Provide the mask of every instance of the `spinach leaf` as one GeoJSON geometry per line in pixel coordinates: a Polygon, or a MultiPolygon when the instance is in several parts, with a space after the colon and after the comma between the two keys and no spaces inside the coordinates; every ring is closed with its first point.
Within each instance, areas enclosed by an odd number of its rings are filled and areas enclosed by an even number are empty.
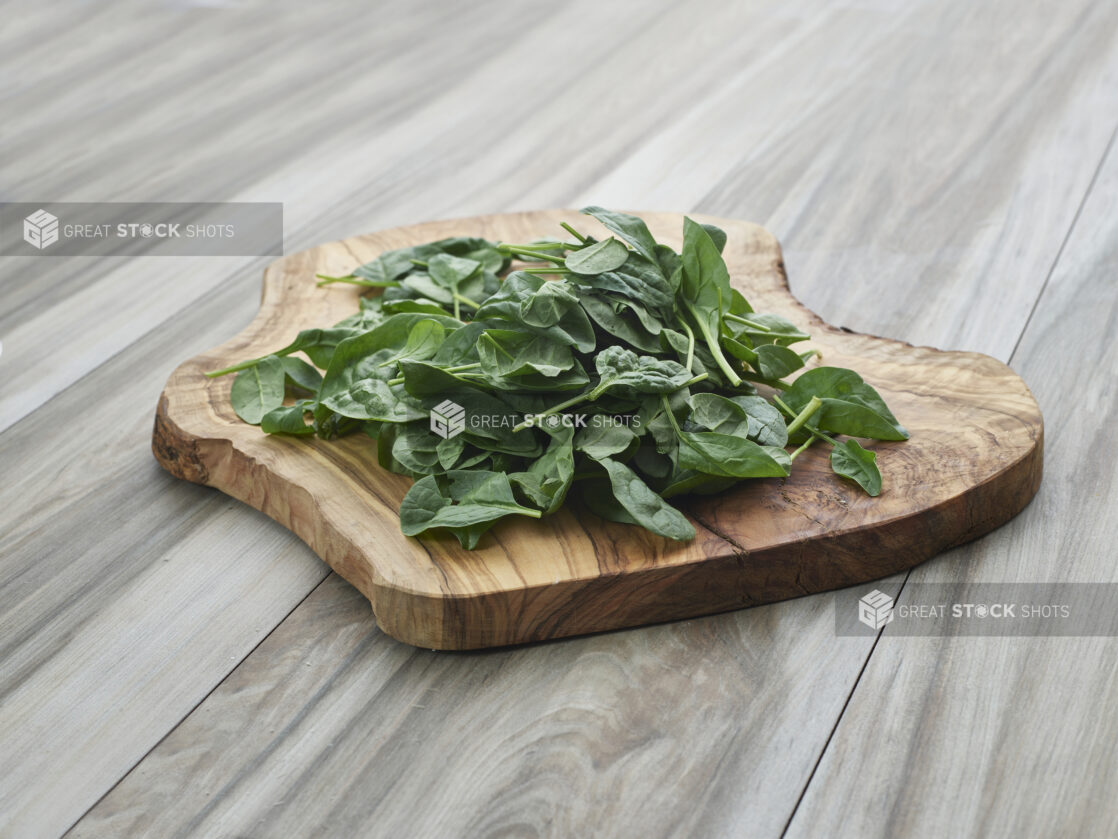
{"type": "Polygon", "coordinates": [[[743,437],[749,436],[750,424],[750,416],[745,406],[727,397],[712,393],[698,393],[691,396],[689,401],[692,409],[690,421],[699,427],[725,434],[743,437]]]}
{"type": "Polygon", "coordinates": [[[855,439],[849,439],[835,445],[832,450],[830,459],[833,471],[840,476],[855,480],[872,498],[880,495],[882,488],[882,478],[876,463],[876,453],[865,450],[855,439]]]}
{"type": "Polygon", "coordinates": [[[722,253],[727,242],[727,234],[720,228],[714,225],[704,223],[700,226],[705,230],[719,252],[722,253]]]}
{"type": "Polygon", "coordinates": [[[468,280],[475,277],[481,280],[482,263],[471,259],[441,253],[431,257],[428,263],[428,273],[433,282],[446,290],[452,303],[454,318],[460,318],[461,304],[465,303],[475,310],[479,305],[466,295],[480,293],[483,281],[468,288],[462,287],[468,280]]]}
{"type": "Polygon", "coordinates": [[[520,316],[524,323],[530,326],[545,328],[557,325],[571,309],[578,306],[579,298],[573,287],[564,281],[544,282],[535,293],[522,299],[520,303],[520,316]]]}
{"type": "Polygon", "coordinates": [[[690,469],[707,474],[738,478],[783,477],[790,474],[790,462],[784,449],[764,447],[745,438],[716,432],[681,432],[678,458],[679,466],[684,469],[690,469]]]}
{"type": "Polygon", "coordinates": [[[424,262],[441,254],[470,258],[485,264],[498,266],[489,270],[499,271],[508,266],[506,258],[499,252],[495,243],[476,237],[453,237],[430,243],[391,250],[383,253],[373,260],[355,269],[353,273],[355,277],[380,285],[391,285],[407,275],[417,271],[416,261],[424,262]]]}
{"type": "Polygon", "coordinates": [[[336,327],[329,329],[313,329],[301,331],[292,343],[276,351],[268,356],[247,360],[223,369],[205,373],[206,377],[216,377],[247,369],[260,363],[268,357],[283,357],[299,351],[304,351],[316,366],[323,368],[327,367],[337,344],[350,337],[360,334],[362,330],[350,327],[336,327]]]}
{"type": "Polygon", "coordinates": [[[280,358],[273,355],[264,358],[257,363],[239,373],[233,383],[231,391],[231,403],[236,415],[249,424],[259,425],[266,414],[282,405],[285,391],[285,371],[280,358]]]}
{"type": "Polygon", "coordinates": [[[306,399],[298,401],[290,406],[283,406],[273,409],[263,416],[260,424],[262,431],[271,434],[283,434],[295,436],[309,436],[314,434],[314,428],[306,423],[306,414],[312,410],[314,404],[313,400],[306,399]]]}
{"type": "Polygon", "coordinates": [[[584,453],[590,458],[595,460],[622,455],[632,449],[637,438],[632,429],[622,423],[607,422],[608,416],[599,415],[600,421],[579,430],[575,437],[574,444],[575,449],[584,453]]]}
{"type": "MultiPolygon", "coordinates": [[[[436,455],[439,464],[444,471],[451,469],[461,460],[466,447],[465,437],[459,436],[442,439],[436,444],[436,455]]],[[[484,459],[484,453],[479,456],[484,459]]],[[[464,466],[461,468],[469,468],[464,466]]]]}
{"type": "Polygon", "coordinates": [[[488,327],[486,322],[480,321],[473,321],[449,333],[434,355],[430,360],[432,364],[447,367],[460,367],[480,361],[476,349],[477,340],[488,327]]]}
{"type": "Polygon", "coordinates": [[[447,472],[444,485],[433,475],[418,480],[404,497],[400,509],[401,528],[405,535],[416,536],[436,528],[448,528],[466,549],[475,549],[481,537],[499,519],[509,515],[522,515],[534,518],[541,517],[540,511],[516,503],[508,477],[504,473],[467,470],[452,470],[447,472]]]}
{"type": "Polygon", "coordinates": [[[584,480],[579,488],[579,497],[583,506],[593,514],[605,520],[623,524],[642,526],[640,522],[625,509],[618,501],[614,495],[611,483],[608,477],[608,473],[604,473],[601,480],[584,480]]]}
{"type": "Polygon", "coordinates": [[[657,353],[660,348],[660,340],[658,334],[648,330],[639,318],[630,319],[626,316],[627,306],[623,302],[604,295],[588,295],[582,299],[582,306],[593,321],[607,334],[615,337],[644,353],[657,353]]]}
{"type": "Polygon", "coordinates": [[[750,395],[729,397],[731,401],[739,405],[746,411],[749,421],[747,437],[764,446],[783,447],[788,443],[787,426],[780,412],[762,397],[750,395]]]}
{"type": "Polygon", "coordinates": [[[445,339],[446,330],[442,324],[433,320],[420,320],[412,325],[407,334],[406,341],[400,351],[389,355],[378,362],[377,367],[384,367],[395,364],[404,359],[417,360],[425,360],[434,356],[445,339]]]}
{"type": "Polygon", "coordinates": [[[811,338],[789,321],[775,314],[757,313],[748,308],[743,314],[732,311],[727,314],[728,325],[732,327],[734,335],[746,335],[754,346],[767,343],[774,343],[785,346],[811,338]]]}
{"type": "Polygon", "coordinates": [[[322,380],[322,374],[315,368],[301,359],[294,357],[288,356],[281,359],[286,379],[292,386],[312,394],[317,392],[322,380]]]}
{"type": "Polygon", "coordinates": [[[326,371],[319,392],[319,404],[341,415],[354,419],[405,422],[423,417],[424,413],[414,400],[408,398],[402,388],[392,386],[377,375],[384,362],[365,363],[383,345],[398,345],[401,351],[393,360],[405,365],[410,361],[402,351],[410,344],[414,351],[422,353],[432,351],[431,342],[439,336],[437,330],[444,330],[442,323],[410,314],[398,314],[391,317],[371,331],[347,339],[339,344],[326,371]]]}
{"type": "Polygon", "coordinates": [[[694,538],[695,530],[682,513],[667,503],[627,466],[607,457],[597,461],[607,470],[614,498],[633,520],[654,533],[674,540],[685,541],[694,538]]]}
{"type": "Polygon", "coordinates": [[[535,373],[548,377],[556,377],[572,368],[575,363],[570,346],[556,342],[544,335],[512,329],[488,329],[478,338],[477,351],[483,367],[504,377],[517,376],[535,373]]]}
{"type": "Polygon", "coordinates": [[[835,441],[827,432],[890,440],[908,437],[877,392],[852,371],[826,367],[810,369],[787,383],[816,353],[790,349],[809,336],[782,316],[756,311],[730,283],[724,230],[685,218],[682,254],[655,240],[644,222],[635,216],[587,207],[615,237],[599,241],[563,224],[575,242],[547,238],[516,246],[463,235],[386,251],[345,277],[322,277],[321,285],[339,282],[384,289],[358,299],[358,311],[329,328],[303,330],[287,347],[206,375],[238,373],[230,399],[238,415],[267,433],[329,440],[363,430],[380,466],[416,480],[401,507],[401,528],[411,536],[448,529],[469,549],[506,514],[537,517],[557,511],[574,488],[596,513],[676,539],[692,538],[695,529],[665,498],[719,492],[741,480],[788,475],[795,458],[817,439],[832,445],[832,470],[877,496],[882,484],[875,457],[855,440],[835,441]],[[514,256],[539,266],[506,274],[514,256]],[[433,412],[449,412],[463,423],[437,422],[433,412]],[[763,398],[752,382],[783,392],[763,398]],[[790,455],[786,448],[790,438],[800,447],[790,455]]]}
{"type": "Polygon", "coordinates": [[[713,358],[730,383],[736,386],[741,383],[741,379],[722,353],[717,337],[721,334],[722,317],[728,310],[731,300],[728,270],[722,257],[707,231],[689,218],[684,219],[684,245],[682,255],[682,275],[679,294],[686,315],[702,336],[713,358]]]}
{"type": "Polygon", "coordinates": [[[796,352],[784,346],[776,344],[762,344],[755,349],[756,359],[754,366],[763,378],[772,380],[781,379],[804,366],[804,361],[796,352]]]}
{"type": "Polygon", "coordinates": [[[616,239],[610,238],[585,247],[572,253],[566,257],[564,264],[567,269],[577,274],[585,276],[592,276],[612,271],[623,265],[629,256],[629,252],[623,243],[616,239]]]}
{"type": "Polygon", "coordinates": [[[344,371],[324,385],[320,398],[321,405],[341,416],[353,419],[403,423],[426,418],[428,414],[419,403],[408,395],[401,386],[391,386],[382,379],[368,378],[354,380],[344,371]]]}
{"type": "Polygon", "coordinates": [[[447,441],[431,432],[426,423],[410,423],[403,426],[396,435],[392,445],[392,458],[406,470],[406,474],[420,477],[430,474],[436,474],[443,471],[440,461],[439,444],[447,441]]]}
{"type": "Polygon", "coordinates": [[[575,470],[574,452],[572,447],[573,429],[562,426],[551,432],[551,442],[543,456],[532,462],[527,471],[513,473],[509,475],[510,482],[518,486],[529,499],[546,514],[554,513],[563,503],[572,482],[575,470]]]}
{"type": "Polygon", "coordinates": [[[662,497],[667,499],[683,495],[706,495],[719,493],[738,483],[740,479],[732,477],[719,476],[688,469],[677,469],[658,489],[662,497]]]}
{"type": "Polygon", "coordinates": [[[479,273],[482,269],[481,263],[472,259],[454,256],[444,253],[440,253],[430,258],[428,262],[428,273],[433,281],[443,287],[455,292],[460,283],[479,273]]]}
{"type": "Polygon", "coordinates": [[[672,295],[678,292],[682,275],[682,261],[681,256],[668,246],[657,243],[655,251],[655,262],[663,276],[667,281],[669,289],[672,295]]]}
{"type": "Polygon", "coordinates": [[[655,264],[634,253],[630,253],[625,263],[617,269],[591,276],[569,275],[571,285],[619,295],[631,301],[639,302],[663,316],[673,314],[675,289],[662,275],[655,264]]]}
{"type": "Polygon", "coordinates": [[[385,312],[383,295],[371,298],[363,297],[359,299],[359,310],[353,314],[335,324],[335,328],[351,329],[357,332],[366,331],[372,328],[382,321],[388,312],[385,312]]]}
{"type": "Polygon", "coordinates": [[[592,400],[609,391],[626,395],[667,393],[680,389],[690,380],[691,376],[684,366],[670,360],[638,355],[622,347],[615,345],[601,351],[595,358],[595,364],[600,380],[588,398],[592,400]]]}
{"type": "Polygon", "coordinates": [[[604,225],[608,229],[627,243],[639,254],[654,263],[657,262],[656,243],[644,221],[637,216],[616,212],[609,211],[597,206],[589,206],[582,209],[582,213],[592,216],[604,225]]]}
{"type": "MultiPolygon", "coordinates": [[[[421,297],[414,299],[391,300],[384,304],[383,309],[384,314],[407,313],[419,313],[441,315],[446,315],[444,304],[425,298],[421,297]]],[[[371,323],[370,327],[377,324],[371,323]]]]}
{"type": "Polygon", "coordinates": [[[555,298],[562,296],[562,292],[544,291],[544,285],[551,285],[538,276],[522,272],[514,272],[508,276],[500,289],[482,303],[474,314],[474,321],[504,320],[518,328],[527,328],[545,335],[553,340],[572,344],[579,352],[588,353],[595,349],[596,340],[594,332],[586,313],[581,306],[560,307],[562,312],[557,322],[546,326],[537,326],[538,317],[525,316],[526,312],[538,314],[558,302],[555,298]],[[542,293],[547,300],[536,304],[534,298],[542,293]]]}
{"type": "Polygon", "coordinates": [[[820,367],[807,371],[797,378],[792,387],[784,391],[782,398],[793,411],[800,411],[814,395],[822,399],[822,406],[808,425],[824,430],[858,437],[896,441],[908,439],[908,432],[900,425],[878,393],[855,372],[844,368],[820,367]]]}

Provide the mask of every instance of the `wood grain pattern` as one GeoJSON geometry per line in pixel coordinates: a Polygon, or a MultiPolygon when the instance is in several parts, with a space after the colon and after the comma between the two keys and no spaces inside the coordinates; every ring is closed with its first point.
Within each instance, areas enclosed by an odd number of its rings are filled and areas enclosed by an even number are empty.
{"type": "MultiPolygon", "coordinates": [[[[358,434],[337,442],[268,437],[236,418],[229,403],[230,377],[212,381],[201,374],[283,347],[302,329],[335,323],[357,308],[358,288],[316,289],[315,273],[337,275],[385,250],[454,235],[478,235],[501,241],[529,241],[580,218],[572,211],[541,211],[410,226],[318,248],[279,260],[266,272],[261,313],[243,334],[177,368],[161,396],[152,444],[157,459],[176,476],[213,486],[262,510],[295,532],[370,600],[382,630],[410,644],[441,649],[465,649],[512,644],[722,611],[849,585],[908,568],[946,547],[977,537],[1014,516],[1036,492],[1041,476],[1043,422],[1028,389],[1010,369],[992,358],[909,346],[831,328],[801,307],[788,292],[777,240],[757,225],[712,218],[730,234],[725,256],[734,282],[758,310],[781,314],[813,333],[813,344],[828,364],[857,368],[879,390],[914,436],[908,443],[876,446],[889,490],[876,500],[831,477],[827,452],[811,450],[789,480],[752,481],[721,495],[687,500],[684,508],[705,526],[694,541],[683,544],[567,510],[542,521],[503,522],[476,552],[462,551],[452,536],[409,539],[399,534],[397,510],[410,481],[378,467],[369,440],[358,434]]],[[[682,216],[641,213],[658,239],[679,247],[682,216]]]]}
{"type": "MultiPolygon", "coordinates": [[[[859,836],[1118,835],[1114,790],[1118,784],[1118,722],[1113,701],[1118,685],[1118,638],[892,638],[887,627],[788,832],[791,837],[813,837],[822,833],[859,836]]],[[[1116,324],[1118,320],[1118,218],[1112,210],[1118,198],[1118,147],[1113,145],[1012,362],[1033,384],[1052,428],[1045,482],[1036,501],[1014,524],[983,541],[913,571],[913,583],[953,584],[961,594],[975,582],[1118,582],[1114,559],[1118,445],[1111,430],[1118,415],[1116,324]]]]}
{"type": "Polygon", "coordinates": [[[206,307],[185,310],[175,322],[153,332],[25,420],[0,434],[0,475],[20,477],[0,483],[0,763],[0,836],[59,835],[107,791],[106,781],[120,777],[186,715],[330,572],[301,541],[261,514],[229,498],[170,477],[150,457],[151,409],[176,355],[205,349],[229,335],[223,316],[243,325],[255,311],[258,303],[234,284],[221,290],[206,307]]]}
{"type": "MultiPolygon", "coordinates": [[[[761,220],[782,239],[794,294],[833,323],[938,346],[981,350],[1007,361],[1113,131],[1118,6],[1089,0],[733,3],[447,2],[385,2],[373,8],[343,2],[284,8],[198,4],[20,4],[0,27],[3,109],[0,191],[6,200],[283,200],[288,251],[391,224],[542,206],[653,206],[761,220]]],[[[407,650],[376,632],[364,601],[345,583],[320,589],[284,620],[325,569],[295,537],[246,506],[162,474],[148,452],[151,407],[173,365],[241,330],[257,309],[260,265],[194,259],[72,260],[0,260],[0,544],[0,834],[56,836],[137,766],[83,821],[85,835],[126,835],[130,818],[154,835],[292,835],[286,825],[314,825],[316,836],[401,835],[411,825],[488,825],[490,834],[554,835],[563,827],[618,836],[780,835],[872,648],[864,639],[836,639],[828,594],[664,626],[453,660],[437,671],[425,655],[387,660],[379,649],[407,650]],[[382,667],[393,685],[370,704],[340,698],[345,668],[372,679],[382,667]],[[367,770],[315,757],[352,738],[372,755],[367,770]],[[105,672],[125,666],[135,691],[105,694],[105,672]],[[159,631],[140,635],[131,625],[145,610],[164,617],[159,631]],[[272,732],[270,721],[287,712],[298,723],[272,732]],[[586,744],[613,744],[591,761],[586,744]],[[620,690],[617,673],[640,690],[620,690]]],[[[921,789],[998,788],[1000,814],[1035,803],[1095,790],[1068,813],[1105,815],[1107,775],[1054,774],[1030,784],[1019,760],[977,762],[940,729],[920,743],[921,789]]],[[[1035,695],[1035,733],[1058,732],[1060,771],[1079,748],[1084,774],[1100,763],[1109,711],[1077,730],[1067,693],[1035,695]]],[[[1048,477],[1041,504],[953,561],[1012,568],[1054,545],[1026,521],[1066,498],[1048,477]]],[[[1107,670],[1106,659],[1067,657],[1043,648],[1019,681],[1025,694],[1046,678],[1077,684],[1107,670]]],[[[1061,558],[1111,538],[1115,520],[1104,512],[1060,543],[1061,558]]],[[[956,670],[988,720],[1020,700],[956,670]]],[[[901,654],[910,673],[930,672],[951,650],[905,644],[901,654]]],[[[1105,458],[1084,458],[1089,443],[1049,437],[1105,484],[1105,458]]],[[[1041,399],[1084,400],[1055,381],[1041,399]]],[[[1026,756],[1038,773],[1049,764],[1028,737],[1026,756]]],[[[1012,645],[983,638],[991,663],[1012,645]]],[[[1050,333],[1056,356],[1076,332],[1050,333]]],[[[878,760],[868,751],[853,772],[867,774],[878,760]]],[[[917,795],[923,814],[944,801],[917,795]]]]}
{"type": "Polygon", "coordinates": [[[629,205],[692,208],[719,215],[760,220],[782,241],[795,295],[833,324],[922,344],[978,351],[1007,361],[1113,131],[1118,83],[1118,5],[1041,0],[1035,4],[943,2],[839,5],[797,32],[778,59],[746,62],[605,176],[578,193],[574,204],[629,205]],[[1092,148],[1085,161],[1066,133],[1073,122],[1078,140],[1092,148]]]}
{"type": "MultiPolygon", "coordinates": [[[[647,55],[689,23],[695,11],[659,0],[639,4],[643,22],[632,27],[633,3],[480,2],[471,7],[449,7],[439,0],[391,1],[362,12],[376,17],[365,26],[353,26],[350,4],[273,17],[258,9],[178,8],[143,17],[110,10],[90,23],[110,33],[91,43],[86,27],[40,23],[35,35],[11,40],[22,50],[8,77],[20,80],[7,104],[23,118],[7,122],[7,154],[0,158],[0,186],[16,200],[284,201],[285,247],[291,252],[338,236],[426,218],[465,215],[514,207],[527,189],[554,183],[542,206],[568,201],[573,183],[589,183],[663,125],[655,110],[627,107],[622,121],[611,99],[588,102],[585,89],[599,73],[640,80],[641,99],[654,95],[661,108],[677,109],[694,99],[693,85],[669,63],[648,64],[647,55]],[[592,14],[598,22],[562,53],[552,49],[564,20],[592,14]],[[82,167],[57,165],[59,135],[81,149],[82,167]],[[205,69],[231,61],[240,84],[205,69]],[[70,60],[65,84],[49,57],[61,54],[70,60]],[[128,54],[128,61],[113,61],[113,49],[128,54]],[[162,61],[164,54],[178,55],[183,63],[162,61]]],[[[7,258],[12,280],[0,285],[0,326],[6,387],[0,393],[0,429],[7,427],[169,318],[239,276],[234,273],[246,260],[207,258],[204,272],[196,259],[78,260],[7,258]],[[73,349],[63,356],[50,352],[52,334],[67,332],[73,349]]],[[[712,77],[779,49],[817,5],[813,0],[798,13],[757,19],[746,7],[718,11],[739,32],[674,44],[674,61],[702,66],[712,77]]]]}
{"type": "Polygon", "coordinates": [[[868,648],[867,639],[835,639],[832,598],[822,595],[706,618],[482,653],[437,653],[403,646],[374,628],[365,598],[334,574],[74,829],[71,837],[138,836],[424,836],[687,837],[778,836],[822,743],[817,721],[836,719],[849,689],[834,669],[859,668],[868,648]]]}

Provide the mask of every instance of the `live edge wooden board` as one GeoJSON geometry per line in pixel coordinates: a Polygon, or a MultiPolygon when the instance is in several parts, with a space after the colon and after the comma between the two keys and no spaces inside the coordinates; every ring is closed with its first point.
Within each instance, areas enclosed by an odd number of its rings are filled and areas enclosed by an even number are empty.
{"type": "MultiPolygon", "coordinates": [[[[514,242],[555,234],[564,219],[590,231],[597,223],[573,211],[542,211],[424,223],[331,243],[280,259],[264,272],[262,308],[250,327],[226,343],[179,366],[170,377],[157,408],[152,449],[160,463],[177,477],[214,487],[255,507],[291,530],[370,600],[379,626],[395,638],[424,648],[463,649],[508,645],[726,611],[870,581],[909,568],[954,545],[976,538],[1010,519],[1031,500],[1042,477],[1043,422],[1037,404],[1021,379],[1003,363],[985,355],[918,347],[831,327],[801,305],[788,291],[779,243],[760,226],[735,220],[695,217],[722,226],[729,236],[725,254],[733,281],[757,310],[781,314],[809,332],[824,364],[853,368],[878,389],[912,437],[905,443],[873,443],[886,488],[877,499],[831,474],[826,446],[815,446],[797,459],[791,478],[748,481],[721,495],[680,502],[698,532],[689,544],[669,541],[634,526],[610,523],[577,506],[538,521],[516,517],[493,528],[475,552],[463,551],[452,536],[416,539],[400,533],[397,509],[411,481],[379,468],[371,440],[360,434],[334,441],[269,436],[237,419],[228,401],[233,376],[209,379],[201,374],[284,346],[303,328],[333,324],[356,310],[361,289],[351,286],[315,287],[315,273],[344,274],[384,250],[460,234],[514,242]]],[[[641,212],[657,239],[680,247],[682,215],[641,212]]]]}

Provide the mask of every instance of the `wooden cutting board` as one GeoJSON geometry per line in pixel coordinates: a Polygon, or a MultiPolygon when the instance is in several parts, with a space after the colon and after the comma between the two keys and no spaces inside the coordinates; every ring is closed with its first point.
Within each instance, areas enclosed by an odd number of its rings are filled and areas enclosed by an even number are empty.
{"type": "MultiPolygon", "coordinates": [[[[356,310],[361,289],[351,286],[316,287],[314,274],[340,275],[386,250],[460,234],[517,242],[555,234],[564,219],[588,231],[597,223],[573,211],[540,211],[426,223],[330,243],[280,259],[265,271],[261,311],[247,329],[224,344],[179,366],[170,377],[157,408],[152,446],[159,462],[177,477],[214,487],[255,507],[290,529],[371,601],[379,627],[408,644],[439,649],[465,649],[514,644],[713,613],[839,588],[893,574],[998,527],[1021,510],[1038,490],[1042,471],[1043,423],[1037,404],[1022,380],[1004,364],[984,354],[942,351],[854,333],[826,325],[788,292],[779,243],[766,229],[743,221],[695,217],[724,227],[729,237],[725,255],[733,281],[757,310],[781,314],[809,332],[826,365],[854,368],[880,392],[912,437],[905,443],[872,443],[886,487],[877,499],[831,474],[826,446],[815,446],[798,458],[791,478],[748,481],[721,495],[677,501],[697,528],[692,543],[671,542],[637,527],[611,523],[572,505],[540,521],[516,517],[495,527],[473,553],[462,550],[452,535],[418,540],[401,535],[397,508],[412,481],[379,468],[372,442],[362,434],[333,441],[271,437],[237,419],[228,401],[233,376],[209,380],[201,374],[289,344],[300,329],[333,324],[356,310]]],[[[657,239],[680,248],[682,215],[641,212],[657,239]]]]}

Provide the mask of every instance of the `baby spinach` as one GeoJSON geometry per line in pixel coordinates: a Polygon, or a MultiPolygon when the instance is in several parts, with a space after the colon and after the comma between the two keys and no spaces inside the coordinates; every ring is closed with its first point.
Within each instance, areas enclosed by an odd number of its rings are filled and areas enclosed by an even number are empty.
{"type": "Polygon", "coordinates": [[[636,216],[618,212],[613,212],[597,206],[588,206],[581,211],[596,219],[627,243],[634,251],[653,263],[657,263],[657,244],[644,221],[636,216]]]}
{"type": "Polygon", "coordinates": [[[737,386],[741,384],[741,378],[724,356],[718,341],[721,332],[722,318],[728,311],[731,300],[728,271],[720,253],[708,232],[700,225],[685,217],[680,295],[686,317],[692,322],[704,339],[713,358],[731,384],[737,386]]]}
{"type": "Polygon", "coordinates": [[[614,345],[600,352],[595,359],[595,365],[600,378],[598,383],[588,396],[592,401],[608,390],[621,390],[627,393],[652,394],[672,392],[681,388],[692,378],[683,366],[671,360],[638,355],[622,347],[614,345]]]}
{"type": "Polygon", "coordinates": [[[654,533],[672,539],[685,541],[694,538],[695,530],[686,517],[654,491],[629,467],[606,456],[597,462],[607,470],[614,498],[634,521],[654,533]]]}
{"type": "Polygon", "coordinates": [[[446,335],[446,330],[442,324],[433,320],[421,320],[413,324],[407,334],[405,344],[399,352],[395,352],[385,359],[379,362],[378,367],[382,367],[397,364],[403,359],[418,360],[425,360],[436,354],[446,335]]]}
{"type": "MultiPolygon", "coordinates": [[[[790,473],[790,459],[782,448],[761,446],[742,435],[715,431],[697,432],[682,431],[675,418],[673,409],[666,397],[662,397],[667,418],[678,440],[678,465],[682,469],[715,476],[738,478],[783,477],[790,473]]],[[[714,405],[700,401],[699,417],[693,407],[692,414],[695,421],[712,421],[711,410],[718,411],[714,405]]],[[[744,418],[748,429],[748,415],[744,418]]]]}
{"type": "Polygon", "coordinates": [[[306,399],[298,401],[290,406],[283,406],[273,409],[263,416],[260,425],[263,431],[270,434],[285,434],[295,436],[309,436],[314,434],[314,428],[306,423],[306,414],[312,410],[314,404],[313,400],[306,399]]]}
{"type": "MultiPolygon", "coordinates": [[[[429,275],[432,281],[447,291],[451,299],[455,318],[460,318],[460,304],[464,302],[476,310],[479,306],[463,293],[466,289],[461,289],[462,284],[471,278],[480,276],[482,263],[468,258],[458,257],[445,253],[440,253],[430,258],[427,264],[429,275]]],[[[470,293],[477,293],[470,289],[470,293]]]]}
{"type": "Polygon", "coordinates": [[[610,296],[587,294],[581,304],[589,316],[600,328],[603,332],[616,338],[634,348],[646,353],[654,353],[659,351],[661,344],[657,333],[650,332],[639,319],[629,317],[629,310],[625,303],[610,296]]]}
{"type": "Polygon", "coordinates": [[[317,392],[322,380],[322,373],[311,365],[297,357],[288,356],[281,359],[287,383],[300,390],[313,394],[317,392]]]}
{"type": "Polygon", "coordinates": [[[514,497],[508,476],[504,473],[475,470],[451,470],[441,483],[438,477],[430,475],[418,480],[404,497],[401,506],[401,528],[405,535],[415,536],[433,529],[444,528],[454,534],[466,549],[476,548],[479,539],[497,520],[508,515],[521,515],[539,519],[542,514],[540,510],[520,505],[514,497]]]}
{"type": "Polygon", "coordinates": [[[679,467],[711,475],[739,478],[772,477],[783,477],[788,475],[790,470],[786,452],[778,448],[767,449],[745,438],[714,432],[680,432],[679,467]]]}
{"type": "Polygon", "coordinates": [[[797,325],[774,313],[757,312],[730,282],[724,230],[685,218],[681,252],[655,240],[642,218],[591,206],[582,211],[613,234],[600,239],[562,223],[569,237],[512,244],[462,236],[387,251],[344,276],[318,275],[319,286],[362,286],[358,311],[333,326],[305,330],[277,351],[206,375],[236,374],[229,398],[238,417],[270,434],[329,439],[362,431],[370,438],[369,460],[415,480],[400,506],[401,530],[410,537],[449,531],[468,549],[476,548],[487,530],[506,516],[540,517],[557,512],[572,494],[605,519],[643,527],[662,537],[684,541],[695,536],[691,523],[665,499],[721,492],[742,480],[780,479],[790,474],[794,461],[815,443],[828,444],[833,472],[875,497],[883,491],[876,451],[866,451],[855,437],[899,442],[909,436],[875,390],[851,370],[809,365],[816,351],[797,352],[792,346],[809,338],[797,325]]]}
{"type": "Polygon", "coordinates": [[[594,460],[621,455],[630,450],[637,439],[637,435],[628,425],[600,422],[580,430],[576,436],[574,444],[575,448],[594,460]]]}
{"type": "Polygon", "coordinates": [[[488,329],[478,338],[477,351],[482,367],[503,377],[524,375],[534,373],[553,378],[572,368],[575,362],[570,346],[550,339],[546,335],[513,329],[488,329]]]}
{"type": "Polygon", "coordinates": [[[282,405],[285,392],[285,372],[281,359],[273,355],[265,358],[238,373],[233,383],[230,396],[233,409],[239,418],[250,424],[259,425],[266,414],[282,405]]]}
{"type": "Polygon", "coordinates": [[[837,474],[854,480],[871,496],[875,497],[880,494],[882,487],[882,479],[876,464],[876,453],[865,450],[855,439],[849,439],[834,446],[831,453],[832,470],[837,474]]]}
{"type": "Polygon", "coordinates": [[[794,411],[802,408],[813,396],[821,399],[823,405],[813,425],[823,430],[858,437],[896,441],[908,439],[908,433],[892,414],[878,393],[855,372],[844,368],[820,367],[804,372],[783,394],[782,398],[794,411]]]}
{"type": "Polygon", "coordinates": [[[574,273],[584,276],[593,276],[612,271],[622,266],[629,256],[629,252],[625,245],[616,239],[611,238],[583,248],[574,252],[564,260],[565,267],[574,273]]]}
{"type": "Polygon", "coordinates": [[[762,344],[755,349],[756,359],[752,364],[763,378],[773,380],[781,379],[804,366],[804,361],[797,353],[785,346],[777,344],[762,344]]]}
{"type": "Polygon", "coordinates": [[[509,474],[510,481],[518,485],[525,494],[546,514],[555,512],[562,504],[573,479],[575,467],[574,451],[572,447],[573,429],[561,427],[550,433],[552,438],[547,451],[530,465],[526,471],[509,474]]]}

